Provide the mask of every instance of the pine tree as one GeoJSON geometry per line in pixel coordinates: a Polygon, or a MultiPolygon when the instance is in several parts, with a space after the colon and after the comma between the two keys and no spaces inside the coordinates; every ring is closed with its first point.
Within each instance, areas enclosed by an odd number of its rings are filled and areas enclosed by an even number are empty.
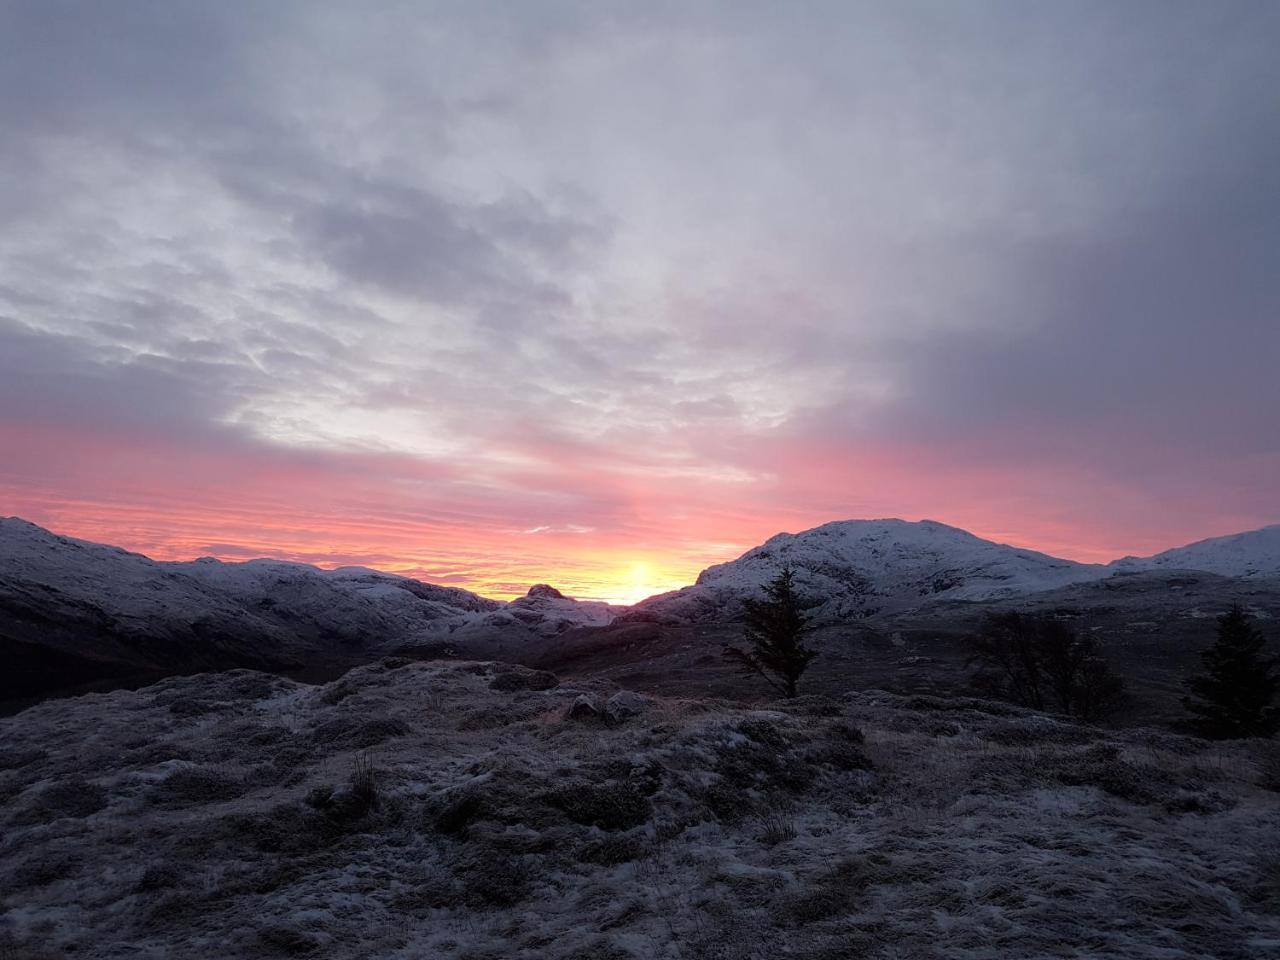
{"type": "Polygon", "coordinates": [[[798,680],[818,653],[803,646],[801,639],[806,628],[806,620],[794,588],[794,573],[787,567],[765,587],[766,596],[764,600],[744,599],[745,638],[752,644],[748,651],[726,645],[723,655],[736,663],[744,674],[761,676],[787,698],[796,697],[798,680]]]}
{"type": "Polygon", "coordinates": [[[1280,728],[1280,709],[1271,705],[1280,686],[1277,659],[1263,655],[1264,638],[1237,604],[1226,614],[1218,618],[1217,638],[1215,643],[1200,655],[1206,671],[1188,679],[1185,683],[1193,695],[1183,698],[1184,707],[1194,715],[1190,725],[1201,735],[1215,739],[1228,739],[1273,736],[1280,728]]]}

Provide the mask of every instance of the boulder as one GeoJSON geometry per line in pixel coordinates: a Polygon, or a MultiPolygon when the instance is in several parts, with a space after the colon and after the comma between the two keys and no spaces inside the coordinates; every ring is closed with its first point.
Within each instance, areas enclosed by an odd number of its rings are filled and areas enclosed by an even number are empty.
{"type": "Polygon", "coordinates": [[[605,719],[611,724],[619,724],[646,711],[652,704],[652,699],[631,691],[621,691],[608,698],[604,708],[605,719]]]}
{"type": "Polygon", "coordinates": [[[601,710],[595,701],[586,694],[580,694],[569,707],[566,715],[568,719],[577,720],[595,720],[601,718],[601,710]]]}

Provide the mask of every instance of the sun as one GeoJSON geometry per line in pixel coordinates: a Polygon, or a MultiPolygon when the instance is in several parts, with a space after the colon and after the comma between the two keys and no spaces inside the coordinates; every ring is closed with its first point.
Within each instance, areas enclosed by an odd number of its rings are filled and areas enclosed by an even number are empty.
{"type": "Polygon", "coordinates": [[[613,603],[630,605],[662,591],[661,587],[655,586],[656,576],[652,565],[645,561],[635,561],[628,565],[619,580],[613,603]]]}
{"type": "Polygon", "coordinates": [[[651,595],[655,592],[652,587],[652,567],[648,562],[638,561],[630,564],[622,581],[619,585],[616,602],[628,605],[633,604],[651,595]]]}

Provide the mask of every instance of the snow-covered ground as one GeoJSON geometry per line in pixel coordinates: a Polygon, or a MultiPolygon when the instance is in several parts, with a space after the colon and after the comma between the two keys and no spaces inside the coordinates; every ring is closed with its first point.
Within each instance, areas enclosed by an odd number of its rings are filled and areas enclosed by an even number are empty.
{"type": "Polygon", "coordinates": [[[663,960],[774,958],[1273,958],[1280,949],[1280,760],[1273,745],[1215,745],[1149,730],[1105,732],[982,701],[898,697],[874,691],[753,708],[720,701],[630,697],[590,685],[558,688],[550,675],[494,663],[422,664],[394,660],[361,667],[327,686],[311,687],[247,671],[168,680],[146,689],[48,702],[0,722],[0,956],[18,958],[322,957],[663,960]]]}

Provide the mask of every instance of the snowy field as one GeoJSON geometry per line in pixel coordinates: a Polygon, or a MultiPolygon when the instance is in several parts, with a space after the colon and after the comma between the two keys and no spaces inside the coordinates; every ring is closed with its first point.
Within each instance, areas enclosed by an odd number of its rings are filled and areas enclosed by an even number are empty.
{"type": "Polygon", "coordinates": [[[1115,733],[1068,725],[1003,705],[866,692],[755,709],[726,702],[644,698],[603,688],[554,686],[550,675],[499,664],[389,661],[317,688],[247,671],[168,680],[141,690],[50,701],[1,722],[0,957],[206,958],[311,956],[331,958],[810,958],[1273,958],[1280,955],[1280,760],[1273,744],[1214,745],[1147,729],[1115,733]]]}

